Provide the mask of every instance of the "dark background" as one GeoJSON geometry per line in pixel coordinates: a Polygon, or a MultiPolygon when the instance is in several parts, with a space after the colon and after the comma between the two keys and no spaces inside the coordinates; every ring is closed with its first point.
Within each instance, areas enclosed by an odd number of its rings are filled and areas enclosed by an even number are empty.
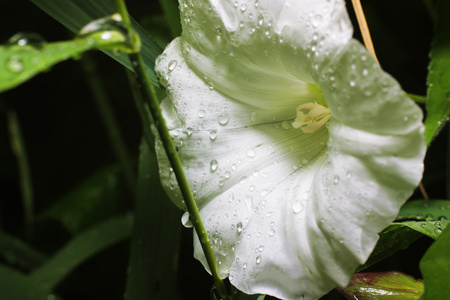
{"type": "MultiPolygon", "coordinates": [[[[116,164],[104,127],[86,80],[80,60],[67,60],[16,88],[0,94],[0,226],[2,230],[20,237],[24,234],[18,169],[16,159],[11,150],[6,117],[6,112],[12,110],[17,111],[25,142],[33,182],[36,215],[45,210],[94,172],[106,166],[116,164]]],[[[398,80],[406,92],[425,96],[428,54],[434,28],[422,0],[378,0],[374,1],[362,1],[380,65],[398,80]]],[[[57,291],[64,299],[122,299],[126,277],[129,252],[129,242],[123,242],[108,249],[85,262],[60,284],[57,291]]],[[[99,52],[90,52],[89,59],[94,62],[105,86],[130,152],[136,164],[142,131],[124,69],[109,57],[99,52]]],[[[73,37],[71,33],[29,1],[3,1],[0,5],[0,43],[4,43],[17,32],[32,32],[41,34],[47,41],[67,40],[73,37]]],[[[208,299],[212,281],[200,264],[192,258],[191,230],[183,229],[180,257],[179,285],[184,299],[208,299]]],[[[447,150],[445,129],[431,147],[427,157],[424,184],[431,197],[437,199],[445,199],[445,165],[447,150]]],[[[154,31],[164,34],[156,36],[162,47],[170,38],[163,21],[163,16],[157,1],[128,0],[130,14],[140,23],[154,31]]],[[[407,250],[375,266],[372,270],[400,270],[419,278],[418,262],[430,243],[426,238],[422,238],[407,250]]],[[[44,223],[36,225],[36,237],[30,243],[49,255],[60,247],[71,237],[59,223],[44,223]],[[39,236],[41,231],[46,237],[39,236]]],[[[132,204],[121,205],[121,211],[132,211],[132,204]]],[[[355,38],[360,39],[359,31],[355,25],[355,38]]],[[[355,24],[353,10],[349,6],[349,12],[355,24]]],[[[415,193],[414,198],[421,198],[420,193],[415,193]]]]}

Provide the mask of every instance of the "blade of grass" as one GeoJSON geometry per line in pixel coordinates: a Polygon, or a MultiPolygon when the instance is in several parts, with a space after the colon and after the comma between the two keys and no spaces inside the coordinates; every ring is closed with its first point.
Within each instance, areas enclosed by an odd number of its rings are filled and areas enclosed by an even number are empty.
{"type": "Polygon", "coordinates": [[[123,170],[124,177],[130,192],[135,200],[136,180],[133,165],[121,131],[115,116],[108,97],[105,86],[102,81],[99,75],[96,62],[88,55],[85,55],[81,61],[83,69],[86,75],[86,81],[89,86],[95,102],[97,106],[106,130],[110,139],[111,146],[113,150],[117,160],[120,164],[123,170]]]}
{"type": "Polygon", "coordinates": [[[160,5],[164,13],[166,21],[169,27],[172,38],[174,38],[181,35],[181,26],[180,15],[178,7],[178,1],[174,0],[159,0],[160,5]]]}
{"type": "Polygon", "coordinates": [[[55,64],[81,54],[86,51],[93,49],[101,48],[118,47],[126,41],[126,37],[120,32],[112,30],[106,31],[99,31],[68,41],[50,43],[28,44],[23,45],[17,44],[8,44],[0,46],[0,65],[4,68],[0,74],[0,92],[13,88],[26,81],[40,72],[46,71],[55,64]],[[103,38],[105,33],[107,33],[108,39],[103,38]]]}
{"type": "MultiPolygon", "coordinates": [[[[93,20],[114,14],[116,10],[112,1],[73,0],[30,0],[35,4],[52,17],[65,26],[74,33],[78,33],[82,27],[93,20]]],[[[157,86],[159,85],[154,72],[155,59],[162,51],[144,30],[132,19],[133,26],[140,36],[142,45],[142,54],[145,65],[145,69],[152,83],[157,86]]],[[[107,54],[129,69],[133,69],[127,55],[123,53],[119,54],[111,51],[103,51],[107,54]]]]}
{"type": "Polygon", "coordinates": [[[160,185],[155,156],[147,142],[143,140],[140,147],[141,151],[139,165],[138,187],[136,209],[132,240],[129,269],[125,295],[125,299],[179,299],[176,283],[177,279],[178,257],[181,230],[180,212],[170,201],[165,194],[160,185]]]}
{"type": "Polygon", "coordinates": [[[17,114],[11,110],[7,112],[12,149],[17,159],[19,169],[20,183],[22,196],[25,231],[27,237],[31,238],[33,232],[33,228],[32,226],[34,217],[33,214],[34,200],[32,183],[29,165],[21,130],[17,114]]]}
{"type": "Polygon", "coordinates": [[[12,269],[6,267],[0,264],[0,283],[1,299],[10,300],[48,300],[48,293],[44,290],[36,283],[28,277],[19,272],[12,269]]]}
{"type": "Polygon", "coordinates": [[[45,255],[34,249],[28,244],[19,239],[8,234],[0,230],[0,256],[2,257],[2,261],[6,262],[11,265],[19,267],[20,269],[27,270],[33,269],[45,261],[47,258],[45,255]]]}
{"type": "Polygon", "coordinates": [[[87,231],[76,236],[51,258],[30,274],[30,279],[37,284],[39,284],[44,291],[52,291],[56,285],[77,266],[95,254],[110,246],[131,236],[133,218],[130,216],[121,216],[104,222],[87,231]]]}

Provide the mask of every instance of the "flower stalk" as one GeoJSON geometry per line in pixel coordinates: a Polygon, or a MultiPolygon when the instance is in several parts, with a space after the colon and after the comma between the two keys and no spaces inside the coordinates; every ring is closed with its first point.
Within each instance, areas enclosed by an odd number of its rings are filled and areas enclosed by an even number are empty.
{"type": "Polygon", "coordinates": [[[145,101],[148,105],[155,126],[157,130],[167,155],[179,186],[192,222],[200,241],[214,281],[214,284],[219,294],[222,299],[230,299],[223,281],[220,277],[218,272],[217,263],[207,232],[203,223],[192,192],[187,181],[181,162],[171,136],[168,130],[159,105],[154,88],[145,70],[145,66],[141,55],[139,49],[140,42],[139,37],[132,27],[124,0],[115,0],[116,7],[118,12],[122,17],[122,21],[128,32],[130,37],[129,41],[131,50],[129,57],[134,70],[140,91],[145,101]]]}

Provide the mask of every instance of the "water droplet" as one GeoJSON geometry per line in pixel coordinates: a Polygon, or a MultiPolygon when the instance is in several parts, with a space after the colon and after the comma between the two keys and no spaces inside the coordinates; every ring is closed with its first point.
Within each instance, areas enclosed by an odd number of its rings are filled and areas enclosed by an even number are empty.
{"type": "Polygon", "coordinates": [[[234,171],[236,171],[237,167],[236,164],[232,164],[231,169],[234,171]]]}
{"type": "Polygon", "coordinates": [[[257,256],[256,259],[256,264],[260,264],[262,260],[261,256],[257,256]]]}
{"type": "Polygon", "coordinates": [[[217,131],[215,130],[211,130],[209,136],[212,141],[214,141],[216,139],[217,135],[217,131]]]}
{"type": "Polygon", "coordinates": [[[353,87],[356,85],[355,81],[350,81],[349,84],[352,88],[353,87]]]}
{"type": "Polygon", "coordinates": [[[258,251],[261,252],[263,252],[265,248],[263,247],[265,246],[261,245],[258,247],[258,251]]]}
{"type": "Polygon", "coordinates": [[[20,46],[30,45],[34,47],[35,48],[42,48],[42,47],[45,42],[44,38],[40,35],[35,33],[27,32],[25,33],[18,33],[13,36],[9,39],[7,43],[10,44],[14,44],[20,46]]]}
{"type": "Polygon", "coordinates": [[[274,229],[270,229],[269,232],[269,236],[273,237],[275,234],[275,230],[274,229]]]}
{"type": "Polygon", "coordinates": [[[189,212],[185,212],[182,216],[181,221],[184,227],[189,228],[191,228],[193,226],[191,221],[190,218],[189,212]]]}
{"type": "Polygon", "coordinates": [[[364,75],[362,76],[367,76],[368,74],[368,70],[367,69],[363,69],[362,74],[364,75]]]}
{"type": "Polygon", "coordinates": [[[346,174],[346,178],[349,179],[352,177],[352,172],[351,171],[347,171],[346,174]]]}
{"type": "Polygon", "coordinates": [[[301,162],[303,163],[301,164],[305,164],[303,165],[308,164],[309,160],[305,158],[303,158],[301,162]]]}
{"type": "Polygon", "coordinates": [[[190,136],[191,136],[193,132],[193,128],[192,127],[188,127],[187,126],[186,131],[189,137],[190,136]]]}
{"type": "Polygon", "coordinates": [[[177,61],[175,60],[173,60],[169,62],[168,67],[169,72],[173,71],[176,67],[177,65],[177,61]]]}
{"type": "Polygon", "coordinates": [[[210,163],[210,169],[213,173],[214,172],[217,170],[218,166],[218,161],[216,160],[211,160],[210,163]]]}
{"type": "Polygon", "coordinates": [[[293,212],[296,214],[301,213],[299,212],[303,211],[304,207],[303,203],[299,201],[295,201],[292,205],[293,212]]]}
{"type": "Polygon", "coordinates": [[[206,112],[205,111],[201,109],[201,110],[198,111],[197,116],[200,118],[204,118],[206,116],[206,112]]]}
{"type": "Polygon", "coordinates": [[[230,116],[229,115],[228,113],[224,113],[220,114],[217,118],[218,122],[221,126],[225,126],[229,121],[230,116]]]}
{"type": "Polygon", "coordinates": [[[246,153],[248,157],[253,157],[257,154],[256,153],[253,149],[249,149],[246,153]]]}
{"type": "Polygon", "coordinates": [[[248,177],[244,176],[240,178],[240,183],[244,183],[247,179],[247,178],[248,177]]]}
{"type": "Polygon", "coordinates": [[[269,192],[268,190],[262,190],[260,194],[261,197],[265,197],[269,192]]]}
{"type": "Polygon", "coordinates": [[[340,179],[338,175],[335,175],[333,180],[333,184],[336,184],[334,185],[338,184],[340,179]]]}
{"type": "Polygon", "coordinates": [[[240,8],[241,12],[245,12],[247,8],[247,6],[245,3],[241,5],[240,8]]]}
{"type": "Polygon", "coordinates": [[[247,263],[244,263],[243,265],[243,269],[246,269],[247,267],[247,263]]]}
{"type": "Polygon", "coordinates": [[[290,122],[287,121],[283,121],[281,125],[282,125],[282,128],[288,130],[286,129],[290,129],[291,125],[290,126],[290,122]]]}
{"type": "Polygon", "coordinates": [[[24,65],[21,59],[18,55],[13,55],[15,56],[11,56],[7,62],[7,69],[12,72],[15,73],[19,73],[23,71],[24,69],[24,65]]]}
{"type": "Polygon", "coordinates": [[[404,116],[403,119],[406,123],[409,119],[409,117],[408,116],[404,116]]]}
{"type": "Polygon", "coordinates": [[[243,227],[242,222],[238,222],[240,223],[237,223],[236,227],[238,234],[242,233],[243,229],[243,227]]]}
{"type": "Polygon", "coordinates": [[[254,122],[257,120],[257,113],[256,112],[252,112],[250,115],[250,119],[253,123],[254,122]]]}

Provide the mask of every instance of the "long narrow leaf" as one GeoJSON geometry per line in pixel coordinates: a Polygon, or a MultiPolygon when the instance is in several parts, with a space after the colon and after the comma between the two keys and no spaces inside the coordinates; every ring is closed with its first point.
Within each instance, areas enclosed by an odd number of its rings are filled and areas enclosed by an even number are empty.
{"type": "Polygon", "coordinates": [[[427,79],[428,85],[426,109],[427,111],[427,117],[425,121],[425,136],[428,145],[443,127],[449,118],[450,106],[450,19],[450,1],[446,0],[439,0],[436,8],[437,16],[436,30],[430,54],[429,74],[427,79]]]}
{"type": "MultiPolygon", "coordinates": [[[[99,1],[85,0],[33,0],[31,1],[48,14],[76,34],[83,26],[92,21],[115,13],[115,8],[112,0],[99,1]]],[[[135,21],[132,23],[140,36],[142,45],[141,52],[146,66],[146,70],[149,75],[150,79],[154,85],[158,86],[154,70],[155,59],[162,51],[135,21]]],[[[132,69],[127,55],[123,54],[118,55],[109,50],[104,52],[128,68],[132,69]]]]}
{"type": "Polygon", "coordinates": [[[1,265],[0,266],[0,298],[7,300],[48,300],[48,293],[40,287],[39,283],[34,282],[28,277],[24,275],[19,272],[1,265]]]}
{"type": "Polygon", "coordinates": [[[179,299],[176,283],[178,264],[178,257],[181,229],[180,212],[167,198],[159,183],[158,173],[154,154],[152,154],[146,141],[142,140],[140,157],[137,200],[130,261],[125,298],[129,300],[140,299],[179,299]]]}
{"type": "Polygon", "coordinates": [[[77,266],[95,254],[112,245],[131,236],[132,220],[134,219],[130,216],[124,217],[120,217],[104,222],[88,231],[77,236],[43,265],[33,272],[30,276],[33,281],[40,284],[43,289],[50,292],[57,284],[77,266]]]}
{"type": "Polygon", "coordinates": [[[0,71],[0,92],[10,89],[26,81],[40,72],[46,71],[55,64],[70,58],[81,54],[86,51],[97,48],[113,46],[118,45],[126,41],[126,37],[120,32],[111,30],[111,31],[100,32],[93,33],[73,40],[60,42],[48,43],[27,44],[25,39],[22,41],[26,44],[17,43],[0,46],[0,65],[2,68],[0,71]]]}

